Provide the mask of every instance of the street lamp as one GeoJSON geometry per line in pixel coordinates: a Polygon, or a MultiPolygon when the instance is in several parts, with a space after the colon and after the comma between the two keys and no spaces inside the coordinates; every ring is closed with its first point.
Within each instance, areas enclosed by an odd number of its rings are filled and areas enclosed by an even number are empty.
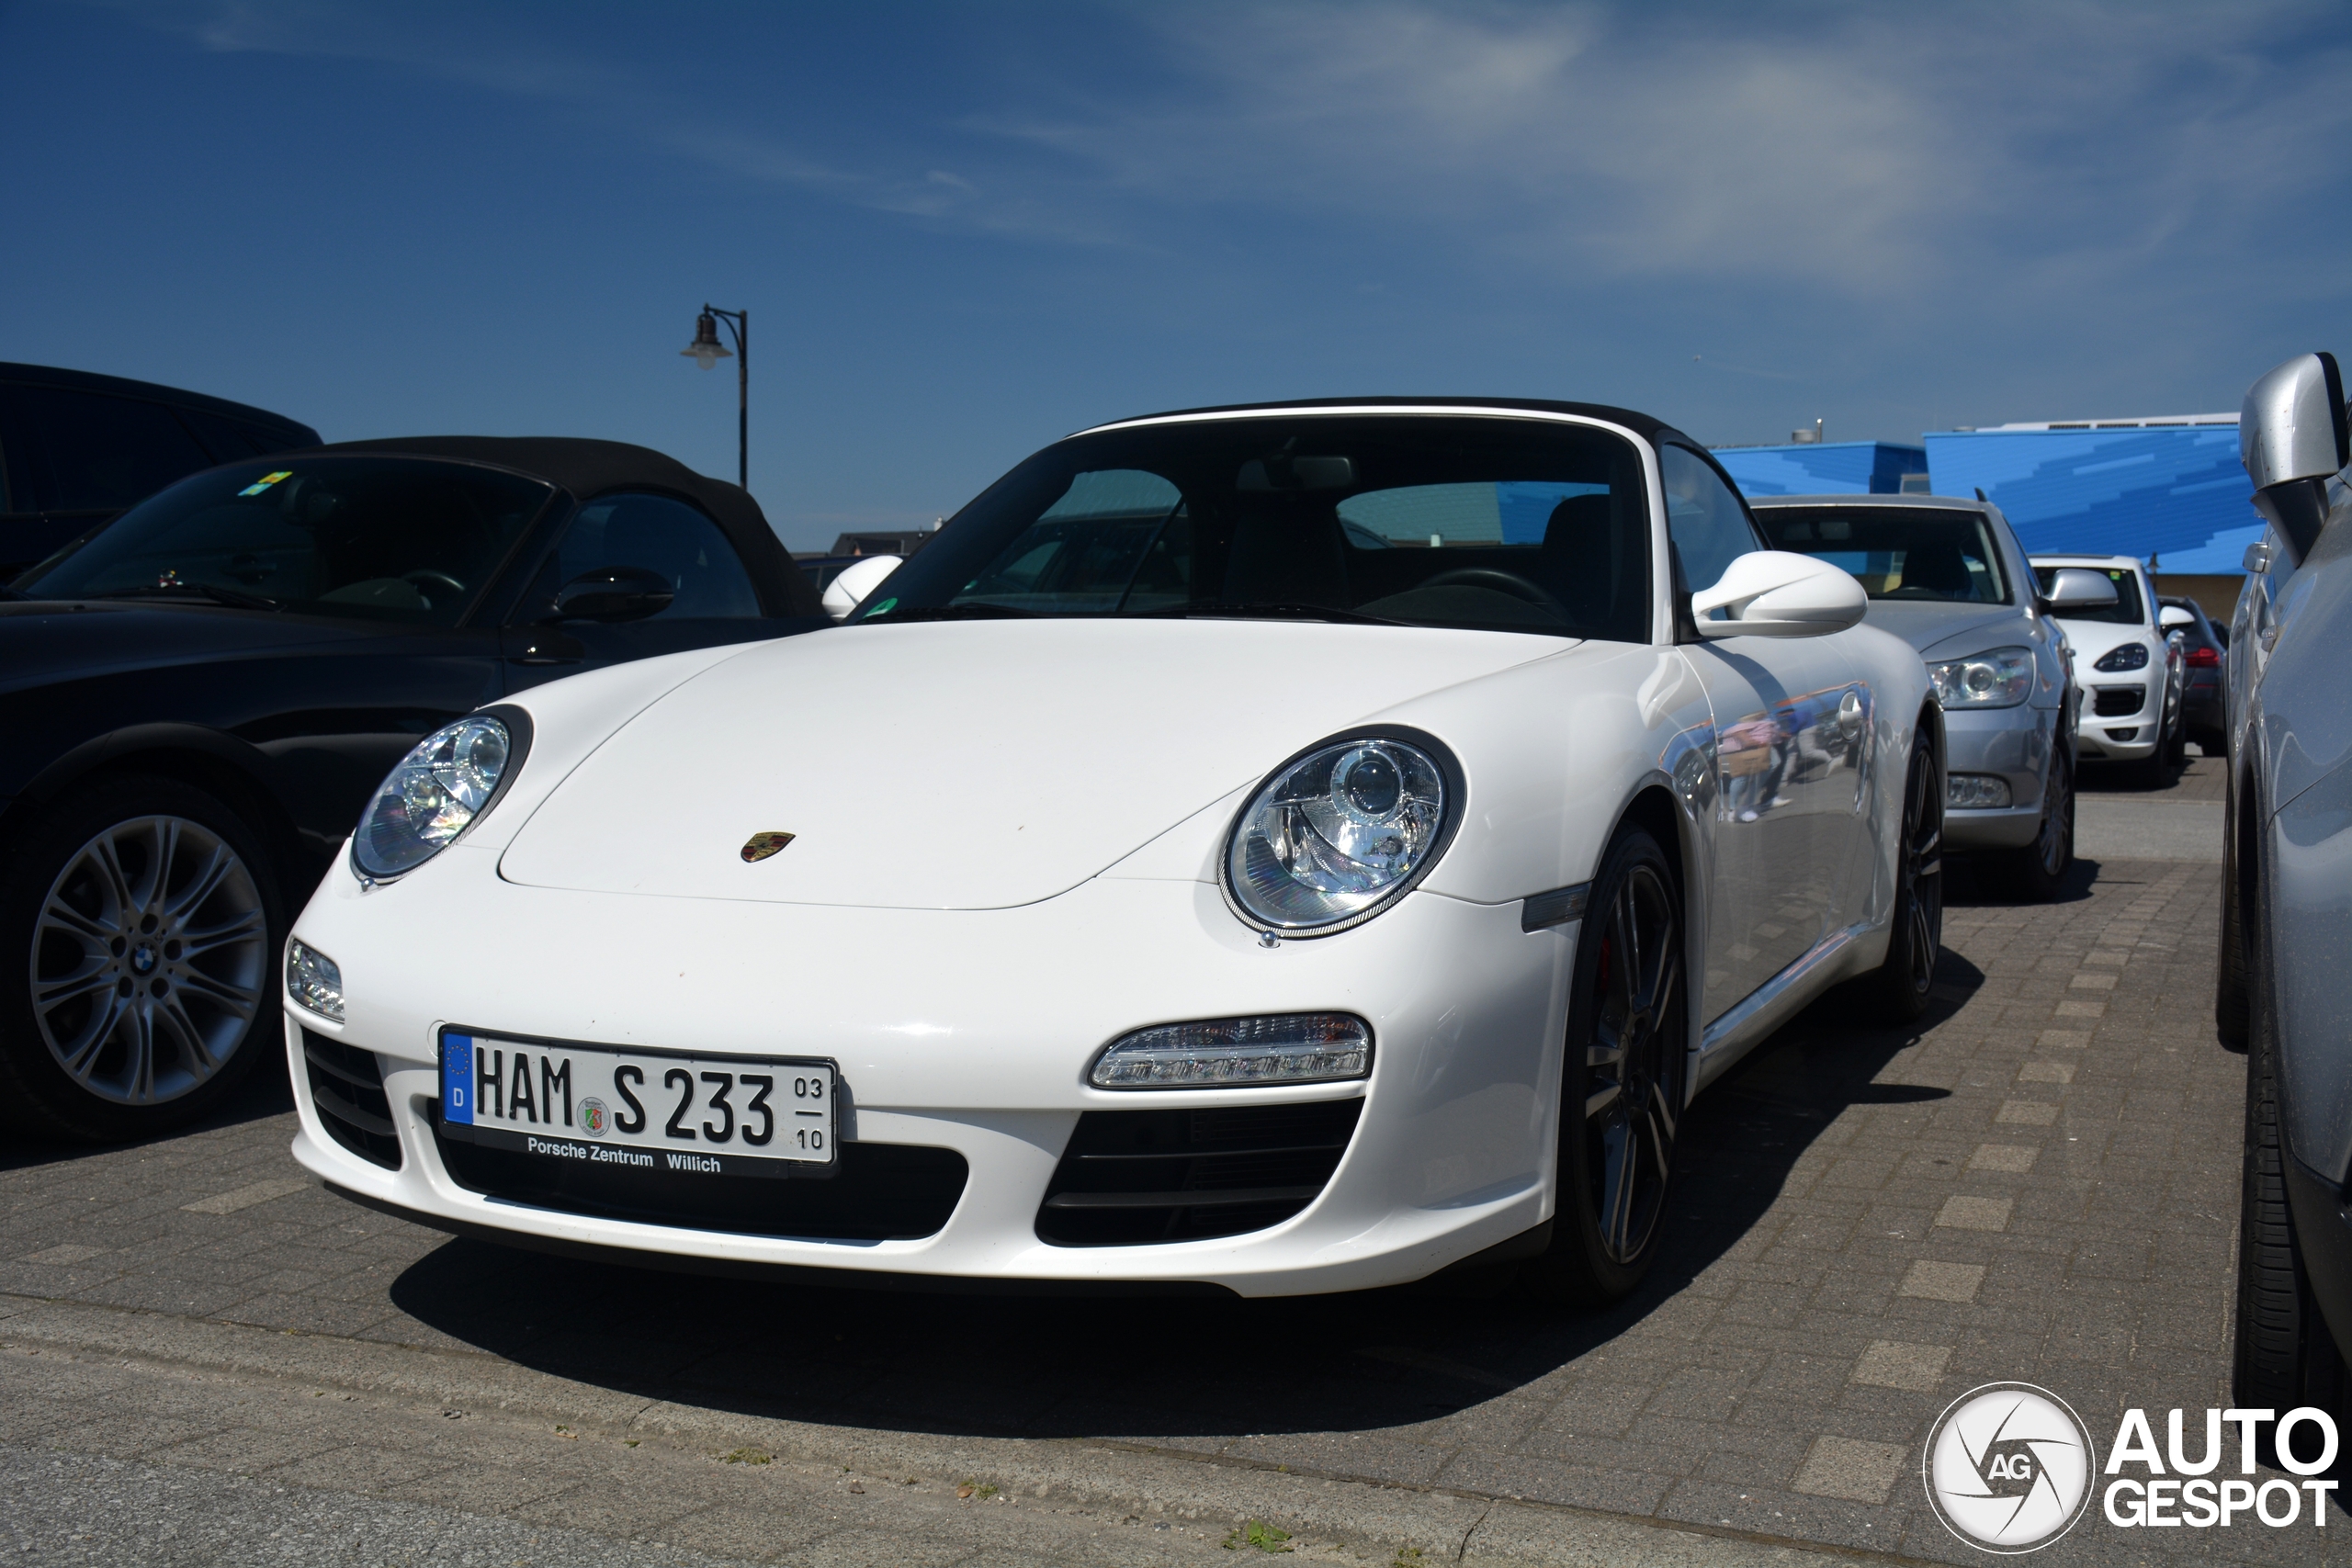
{"type": "Polygon", "coordinates": [[[703,370],[711,370],[721,357],[738,357],[739,383],[739,486],[748,491],[748,311],[719,310],[706,303],[698,316],[695,340],[681,355],[695,359],[703,370]],[[726,320],[737,345],[733,354],[718,340],[717,327],[718,319],[726,320]]]}

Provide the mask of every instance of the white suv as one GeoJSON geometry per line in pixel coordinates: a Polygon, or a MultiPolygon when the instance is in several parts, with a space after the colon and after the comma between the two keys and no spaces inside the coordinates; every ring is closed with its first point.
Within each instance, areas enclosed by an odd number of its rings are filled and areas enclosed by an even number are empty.
{"type": "Polygon", "coordinates": [[[2029,558],[2046,594],[2060,568],[2086,569],[2107,579],[2117,594],[2113,606],[2073,612],[2058,618],[2074,650],[2074,676],[2083,694],[2076,721],[2078,758],[2131,764],[2135,783],[2148,789],[2162,785],[2165,766],[2180,751],[2183,656],[2157,618],[2154,588],[2141,561],[2133,557],[2038,554],[2029,558]]]}

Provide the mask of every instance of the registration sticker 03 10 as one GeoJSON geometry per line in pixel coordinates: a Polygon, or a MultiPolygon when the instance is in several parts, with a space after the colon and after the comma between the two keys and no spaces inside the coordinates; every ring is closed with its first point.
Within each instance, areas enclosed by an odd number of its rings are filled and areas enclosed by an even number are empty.
{"type": "Polygon", "coordinates": [[[665,1049],[620,1049],[452,1030],[440,1035],[440,1131],[443,1137],[616,1169],[701,1176],[828,1177],[837,1168],[838,1070],[831,1060],[791,1057],[707,1056],[665,1049]]]}

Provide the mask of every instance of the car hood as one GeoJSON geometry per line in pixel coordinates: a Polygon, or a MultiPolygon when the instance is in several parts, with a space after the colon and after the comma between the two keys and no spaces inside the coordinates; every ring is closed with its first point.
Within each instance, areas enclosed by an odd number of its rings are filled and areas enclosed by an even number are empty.
{"type": "Polygon", "coordinates": [[[1570,648],[1560,638],[1515,634],[1278,622],[1042,620],[856,626],[760,645],[697,673],[628,720],[558,785],[516,833],[499,863],[506,881],[557,889],[822,905],[970,909],[1032,904],[1069,889],[1325,736],[1426,693],[1570,648]],[[759,833],[794,834],[786,848],[753,864],[742,853],[759,833]]]}
{"type": "Polygon", "coordinates": [[[0,693],[26,690],[61,682],[133,670],[226,659],[385,635],[380,627],[339,626],[310,619],[289,619],[274,614],[196,604],[91,600],[65,602],[0,602],[0,693]]]}
{"type": "MultiPolygon", "coordinates": [[[[2089,679],[2103,673],[2092,670],[2093,662],[2124,642],[2151,641],[2149,626],[2063,619],[2059,622],[2077,657],[2076,672],[2078,679],[2089,679]]],[[[2129,679],[2143,672],[2129,671],[2120,678],[2129,679]]],[[[2162,665],[2160,657],[2154,663],[2162,665]]]]}
{"type": "Polygon", "coordinates": [[[2031,631],[2019,607],[1979,604],[1874,600],[1868,605],[1867,623],[1910,643],[1924,658],[1941,659],[1963,657],[2009,643],[2024,643],[2031,631]]]}

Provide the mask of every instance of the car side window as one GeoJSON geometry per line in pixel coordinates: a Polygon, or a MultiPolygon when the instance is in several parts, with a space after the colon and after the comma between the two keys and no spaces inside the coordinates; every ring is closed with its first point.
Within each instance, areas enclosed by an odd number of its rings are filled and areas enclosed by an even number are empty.
{"type": "Polygon", "coordinates": [[[1699,592],[1713,586],[1736,557],[1765,548],[1740,502],[1711,465],[1687,449],[1669,445],[1659,448],[1660,474],[1667,504],[1670,542],[1679,557],[1689,591],[1699,592]]]}
{"type": "Polygon", "coordinates": [[[671,582],[676,598],[653,619],[758,618],[761,611],[752,578],[718,525],[695,507],[667,497],[640,492],[602,496],[582,506],[566,527],[561,540],[534,585],[525,616],[544,612],[561,585],[585,573],[607,568],[630,567],[652,571],[671,582]]]}

